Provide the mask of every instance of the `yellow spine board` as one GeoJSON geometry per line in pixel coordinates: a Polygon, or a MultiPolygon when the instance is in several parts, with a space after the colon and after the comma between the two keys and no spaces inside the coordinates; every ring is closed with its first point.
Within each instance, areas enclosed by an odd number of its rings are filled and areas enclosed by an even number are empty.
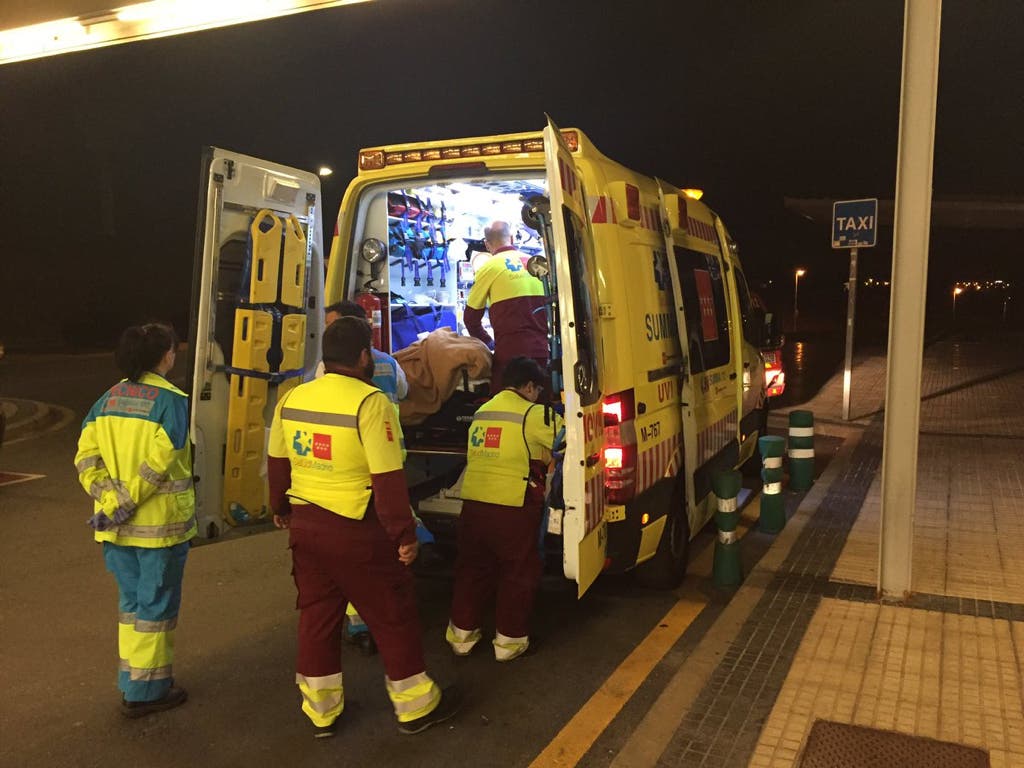
{"type": "Polygon", "coordinates": [[[267,356],[272,341],[273,319],[269,312],[250,309],[236,309],[235,314],[234,339],[232,350],[232,367],[265,372],[270,371],[267,356]]]}
{"type": "Polygon", "coordinates": [[[281,262],[281,303],[293,307],[303,307],[305,298],[306,264],[306,239],[299,220],[292,214],[285,222],[283,256],[281,262]]]}
{"type": "MultiPolygon", "coordinates": [[[[304,364],[306,316],[301,314],[289,314],[282,317],[281,349],[283,356],[280,370],[293,370],[302,368],[304,364]]],[[[277,402],[289,391],[302,381],[301,375],[284,380],[277,388],[277,402]]]]}
{"type": "Polygon", "coordinates": [[[233,374],[231,378],[224,474],[223,517],[231,526],[247,520],[263,517],[265,513],[264,479],[262,471],[264,460],[265,428],[264,409],[267,400],[268,384],[265,380],[233,374]]]}
{"type": "Polygon", "coordinates": [[[252,255],[250,285],[250,302],[255,303],[274,303],[277,299],[277,288],[280,265],[282,221],[268,209],[263,209],[256,214],[250,227],[250,233],[252,244],[252,255]],[[261,230],[261,224],[270,221],[270,228],[266,231],[261,230]]]}

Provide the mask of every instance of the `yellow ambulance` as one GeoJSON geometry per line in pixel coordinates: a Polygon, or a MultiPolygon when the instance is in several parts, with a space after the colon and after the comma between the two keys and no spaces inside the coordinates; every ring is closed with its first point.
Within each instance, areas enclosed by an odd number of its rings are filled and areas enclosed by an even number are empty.
{"type": "MultiPolygon", "coordinates": [[[[562,538],[563,570],[582,596],[600,573],[632,569],[652,586],[675,587],[685,574],[689,541],[713,516],[710,477],[715,470],[739,466],[753,455],[766,422],[764,365],[759,350],[766,329],[759,327],[735,244],[721,219],[703,202],[664,181],[638,174],[604,156],[576,129],[561,130],[550,121],[542,132],[364,148],[337,217],[329,259],[321,251],[319,178],[312,174],[217,149],[206,151],[194,290],[192,422],[201,533],[206,536],[266,515],[264,468],[265,430],[281,392],[312,374],[318,362],[324,305],[353,298],[370,311],[380,348],[394,355],[441,327],[465,336],[464,302],[481,257],[483,228],[494,219],[513,223],[515,248],[530,257],[527,268],[545,284],[553,380],[566,417],[565,449],[547,531],[562,538]]],[[[409,484],[420,515],[430,527],[444,528],[460,511],[457,480],[465,460],[465,432],[474,400],[486,395],[486,383],[464,375],[451,404],[423,423],[406,427],[409,484]]]]}

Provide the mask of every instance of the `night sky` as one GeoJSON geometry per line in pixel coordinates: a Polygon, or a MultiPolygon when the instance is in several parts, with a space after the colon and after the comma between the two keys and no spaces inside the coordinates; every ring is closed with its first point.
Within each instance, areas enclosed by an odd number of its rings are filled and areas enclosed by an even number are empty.
{"type": "MultiPolygon", "coordinates": [[[[546,111],[562,126],[581,127],[604,153],[635,169],[684,186],[699,186],[730,228],[754,279],[786,281],[797,262],[810,268],[801,289],[801,307],[832,302],[846,269],[845,254],[830,251],[827,231],[783,210],[783,197],[892,198],[895,179],[903,5],[896,0],[749,2],[649,2],[380,0],[368,4],[300,14],[276,20],[0,66],[0,201],[7,225],[0,249],[0,338],[12,348],[103,346],[127,323],[163,316],[187,326],[201,147],[210,144],[308,169],[330,164],[336,172],[325,184],[325,234],[329,232],[361,146],[541,129],[546,111]]],[[[1024,171],[1024,2],[947,0],[944,5],[934,184],[936,196],[1022,197],[1024,171]]],[[[932,279],[1017,276],[1021,269],[1020,233],[933,233],[932,279]]],[[[862,276],[888,277],[891,230],[862,261],[862,276]]]]}

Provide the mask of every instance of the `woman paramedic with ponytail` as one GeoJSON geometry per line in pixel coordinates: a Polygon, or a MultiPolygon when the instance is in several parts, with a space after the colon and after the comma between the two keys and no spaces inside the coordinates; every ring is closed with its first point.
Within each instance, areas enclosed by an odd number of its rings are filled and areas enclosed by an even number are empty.
{"type": "Polygon", "coordinates": [[[122,693],[121,712],[130,719],[178,706],[187,700],[186,690],[173,684],[173,637],[180,601],[183,572],[190,540],[197,532],[188,425],[188,397],[165,378],[175,362],[177,341],[173,328],[159,323],[127,328],[122,335],[114,359],[125,377],[100,397],[84,420],[75,461],[80,483],[94,500],[94,513],[88,522],[102,546],[107,569],[112,572],[119,586],[118,644],[120,657],[118,683],[122,693]]]}

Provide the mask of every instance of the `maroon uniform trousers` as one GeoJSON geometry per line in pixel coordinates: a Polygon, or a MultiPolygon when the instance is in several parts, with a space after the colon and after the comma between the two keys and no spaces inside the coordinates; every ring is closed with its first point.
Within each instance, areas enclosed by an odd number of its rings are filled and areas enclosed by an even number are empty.
{"type": "Polygon", "coordinates": [[[480,627],[481,613],[496,594],[496,630],[505,636],[515,638],[529,636],[529,618],[542,573],[542,563],[538,546],[539,529],[543,515],[543,501],[529,501],[523,508],[466,500],[463,504],[458,530],[458,554],[455,566],[454,591],[451,612],[451,622],[461,629],[476,629],[480,627]]]}
{"type": "Polygon", "coordinates": [[[342,629],[347,603],[352,602],[374,636],[388,679],[402,680],[425,671],[422,644],[422,632],[415,600],[414,582],[410,570],[397,559],[397,545],[388,538],[371,505],[362,521],[345,518],[316,506],[294,504],[291,515],[290,544],[293,560],[293,575],[298,591],[297,606],[300,610],[298,641],[297,672],[307,677],[327,676],[341,672],[342,629]]]}

